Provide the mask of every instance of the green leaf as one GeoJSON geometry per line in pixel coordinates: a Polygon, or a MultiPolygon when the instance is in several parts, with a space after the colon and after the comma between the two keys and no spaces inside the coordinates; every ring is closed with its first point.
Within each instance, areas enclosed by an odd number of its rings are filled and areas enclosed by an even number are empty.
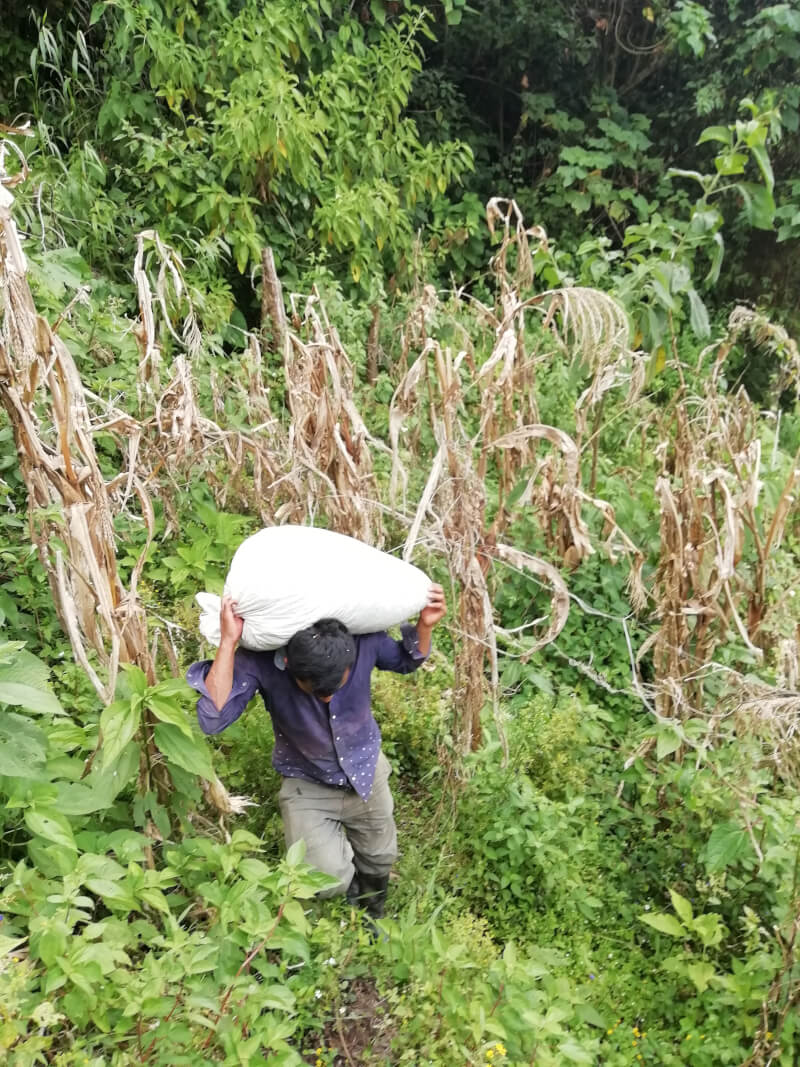
{"type": "Polygon", "coordinates": [[[25,718],[14,713],[7,712],[0,715],[0,775],[25,778],[34,776],[45,764],[47,748],[47,737],[41,730],[25,718]]]}
{"type": "Polygon", "coordinates": [[[709,913],[699,916],[694,920],[693,925],[694,929],[700,937],[704,947],[708,947],[719,944],[722,939],[724,927],[719,916],[713,913],[709,913]]]}
{"type": "Polygon", "coordinates": [[[575,1005],[575,1012],[578,1018],[590,1025],[597,1027],[603,1030],[607,1029],[607,1022],[592,1005],[585,1003],[580,1003],[575,1005]]]}
{"type": "Polygon", "coordinates": [[[729,146],[733,145],[733,132],[726,126],[718,125],[707,127],[703,130],[697,142],[698,145],[711,141],[715,141],[723,143],[729,146]]]}
{"type": "Polygon", "coordinates": [[[373,17],[379,25],[384,25],[386,21],[386,12],[383,4],[383,0],[370,0],[370,9],[373,17]]]}
{"type": "Polygon", "coordinates": [[[750,150],[758,165],[764,179],[765,185],[768,191],[772,193],[774,186],[774,175],[767,151],[764,145],[754,144],[750,146],[750,150]]]}
{"type": "Polygon", "coordinates": [[[18,682],[5,681],[0,676],[0,703],[22,707],[35,713],[58,715],[64,715],[65,713],[59,701],[51,692],[18,682]]]}
{"type": "Polygon", "coordinates": [[[724,254],[724,240],[721,233],[717,232],[712,236],[716,246],[713,251],[711,265],[708,273],[705,279],[705,284],[715,284],[719,277],[724,254]]]}
{"type": "Polygon", "coordinates": [[[292,844],[287,851],[285,858],[285,862],[291,867],[301,863],[304,859],[306,851],[306,843],[302,838],[292,844]]]}
{"type": "Polygon", "coordinates": [[[639,916],[639,919],[660,932],[676,938],[682,939],[686,937],[687,933],[683,927],[675,917],[665,914],[658,914],[652,915],[647,914],[639,916]]]}
{"type": "Polygon", "coordinates": [[[301,934],[308,934],[311,929],[311,925],[306,917],[302,906],[298,900],[291,900],[286,903],[283,913],[284,917],[291,927],[301,934]]]}
{"type": "Polygon", "coordinates": [[[192,735],[187,737],[185,733],[175,725],[163,723],[156,726],[154,730],[155,743],[166,758],[180,767],[207,780],[214,780],[214,770],[209,750],[205,742],[201,742],[192,735]]]}
{"type": "Polygon", "coordinates": [[[192,730],[184,710],[174,701],[153,696],[148,696],[145,701],[146,707],[162,722],[171,724],[177,727],[188,737],[192,737],[192,730]]]}
{"type": "Polygon", "coordinates": [[[690,322],[692,329],[697,337],[701,339],[708,337],[710,333],[710,325],[708,312],[704,303],[697,292],[693,287],[688,290],[688,295],[690,307],[690,322]]]}
{"type": "Polygon", "coordinates": [[[670,888],[670,895],[674,909],[683,923],[689,925],[693,919],[693,910],[689,901],[684,897],[670,888]]]}
{"type": "Polygon", "coordinates": [[[715,975],[715,970],[713,966],[706,962],[702,961],[688,965],[687,973],[699,993],[703,993],[708,986],[710,981],[715,975]]]}
{"type": "Polygon", "coordinates": [[[125,679],[129,687],[131,692],[139,696],[144,696],[147,690],[147,680],[143,671],[135,664],[122,664],[125,679]]]}
{"type": "Polygon", "coordinates": [[[657,737],[657,742],[656,749],[657,759],[662,759],[678,750],[682,743],[682,738],[675,728],[670,726],[660,727],[657,737]]]}
{"type": "Polygon", "coordinates": [[[744,857],[752,854],[752,846],[746,831],[735,823],[730,821],[721,823],[714,828],[705,847],[704,856],[708,872],[715,872],[726,869],[744,857]]]}
{"type": "Polygon", "coordinates": [[[77,848],[70,823],[60,812],[52,810],[30,809],[25,812],[24,819],[28,828],[32,833],[56,844],[77,852],[77,848]]]}
{"type": "Polygon", "coordinates": [[[737,152],[726,152],[715,157],[715,164],[718,174],[724,176],[728,176],[742,174],[748,161],[748,157],[746,154],[737,152]]]}
{"type": "Polygon", "coordinates": [[[106,707],[101,715],[100,724],[103,739],[102,744],[103,767],[108,768],[119,756],[134,736],[139,726],[141,712],[139,702],[134,700],[130,702],[118,700],[106,707]]]}
{"type": "Polygon", "coordinates": [[[738,183],[737,186],[743,198],[745,214],[749,223],[755,228],[768,230],[772,229],[775,213],[775,203],[771,192],[764,186],[754,183],[738,183]]]}
{"type": "Polygon", "coordinates": [[[59,811],[67,815],[84,815],[103,810],[109,806],[107,796],[82,783],[76,782],[56,782],[57,793],[56,802],[59,811]]]}

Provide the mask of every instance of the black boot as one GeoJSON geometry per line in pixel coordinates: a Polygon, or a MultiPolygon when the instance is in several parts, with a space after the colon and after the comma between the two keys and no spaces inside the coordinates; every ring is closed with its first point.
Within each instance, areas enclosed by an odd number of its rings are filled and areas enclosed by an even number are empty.
{"type": "Polygon", "coordinates": [[[357,871],[353,875],[352,879],[346,891],[345,896],[349,905],[354,906],[359,906],[360,902],[360,891],[359,875],[357,871]]]}
{"type": "Polygon", "coordinates": [[[364,909],[369,917],[374,920],[384,918],[386,899],[388,893],[389,875],[379,876],[366,874],[359,871],[353,880],[357,878],[359,887],[358,902],[364,909]]]}

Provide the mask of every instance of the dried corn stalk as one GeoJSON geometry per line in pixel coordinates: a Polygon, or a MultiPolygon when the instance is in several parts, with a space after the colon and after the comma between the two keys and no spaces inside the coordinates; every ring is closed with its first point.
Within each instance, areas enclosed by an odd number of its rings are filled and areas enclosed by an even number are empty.
{"type": "Polygon", "coordinates": [[[380,514],[373,504],[377,496],[370,447],[379,444],[370,436],[353,400],[353,369],[335,328],[331,326],[318,295],[314,293],[305,304],[304,319],[306,338],[290,331],[285,362],[287,404],[291,413],[289,449],[293,459],[306,473],[309,515],[321,508],[332,528],[378,546],[383,541],[380,514]]]}
{"type": "Polygon", "coordinates": [[[655,485],[661,512],[661,550],[654,591],[660,627],[650,644],[653,649],[658,710],[665,715],[691,716],[703,713],[704,666],[713,660],[715,649],[732,634],[756,657],[762,658],[770,558],[781,537],[794,503],[792,492],[799,472],[791,469],[774,504],[760,496],[763,457],[757,433],[757,413],[742,390],[732,396],[717,391],[715,375],[711,375],[705,397],[680,399],[660,429],[664,444],[658,449],[663,469],[655,485]],[[744,550],[749,539],[755,558],[744,550]]]}
{"type": "MultiPolygon", "coordinates": [[[[110,497],[93,446],[91,421],[80,377],[71,354],[45,319],[36,312],[27,279],[27,266],[11,213],[11,196],[6,192],[0,207],[0,288],[3,300],[3,320],[0,338],[0,396],[13,430],[22,474],[28,489],[32,537],[48,577],[56,609],[76,656],[105,703],[112,699],[120,661],[140,665],[151,683],[155,681],[153,664],[147,646],[146,619],[135,589],[145,554],[140,557],[127,588],[122,584],[117,567],[110,497]],[[94,651],[106,675],[101,679],[89,657],[94,651]]],[[[132,473],[129,484],[140,500],[142,514],[152,537],[152,508],[140,480],[132,473]]]]}

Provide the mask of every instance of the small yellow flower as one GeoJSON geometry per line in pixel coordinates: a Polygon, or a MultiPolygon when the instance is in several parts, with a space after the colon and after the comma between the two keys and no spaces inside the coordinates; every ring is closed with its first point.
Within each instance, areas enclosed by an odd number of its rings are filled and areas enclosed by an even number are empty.
{"type": "Polygon", "coordinates": [[[323,1067],[323,1064],[321,1059],[317,1058],[315,1062],[315,1067],[323,1067]]]}
{"type": "Polygon", "coordinates": [[[497,1052],[501,1055],[505,1056],[507,1051],[502,1043],[497,1043],[494,1047],[497,1052]]]}
{"type": "Polygon", "coordinates": [[[609,1029],[608,1028],[607,1033],[609,1036],[613,1035],[614,1031],[613,1029],[609,1029]]]}
{"type": "Polygon", "coordinates": [[[486,1057],[489,1061],[490,1060],[492,1059],[494,1055],[494,1051],[492,1049],[488,1049],[486,1053],[486,1057]]]}
{"type": "Polygon", "coordinates": [[[643,1039],[646,1038],[647,1034],[646,1032],[642,1032],[641,1034],[641,1038],[643,1039]]]}
{"type": "Polygon", "coordinates": [[[632,1046],[635,1047],[637,1046],[638,1042],[635,1040],[632,1041],[632,1046]]]}
{"type": "Polygon", "coordinates": [[[632,1033],[637,1037],[641,1036],[637,1026],[632,1029],[632,1033]]]}
{"type": "Polygon", "coordinates": [[[687,1034],[685,1038],[686,1041],[690,1040],[692,1036],[691,1032],[690,1034],[687,1034]]]}
{"type": "Polygon", "coordinates": [[[770,1031],[766,1031],[766,1036],[767,1040],[771,1040],[774,1034],[770,1031]]]}
{"type": "Polygon", "coordinates": [[[323,1053],[323,1049],[322,1047],[318,1047],[315,1051],[316,1051],[316,1055],[319,1057],[323,1053]]]}

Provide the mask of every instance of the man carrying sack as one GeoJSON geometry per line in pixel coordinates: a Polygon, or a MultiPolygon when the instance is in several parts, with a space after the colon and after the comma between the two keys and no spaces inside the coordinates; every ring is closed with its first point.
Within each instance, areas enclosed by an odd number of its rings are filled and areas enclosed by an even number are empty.
{"type": "Polygon", "coordinates": [[[404,674],[414,672],[430,654],[432,630],[447,612],[442,587],[432,584],[416,625],[403,625],[401,641],[392,640],[385,631],[354,636],[337,619],[323,619],[294,634],[285,646],[273,651],[253,651],[239,646],[244,623],[231,596],[224,596],[220,611],[220,644],[214,661],[197,662],[187,672],[188,683],[200,693],[196,711],[204,733],[216,735],[239,718],[254,695],[260,691],[272,720],[275,740],[272,764],[283,778],[279,799],[287,846],[302,838],[306,842],[306,862],[337,880],[337,885],[319,894],[323,897],[346,893],[349,899],[362,904],[372,919],[383,917],[391,867],[397,856],[397,838],[389,783],[390,765],[381,750],[381,734],[371,710],[370,676],[374,668],[404,674]]]}

